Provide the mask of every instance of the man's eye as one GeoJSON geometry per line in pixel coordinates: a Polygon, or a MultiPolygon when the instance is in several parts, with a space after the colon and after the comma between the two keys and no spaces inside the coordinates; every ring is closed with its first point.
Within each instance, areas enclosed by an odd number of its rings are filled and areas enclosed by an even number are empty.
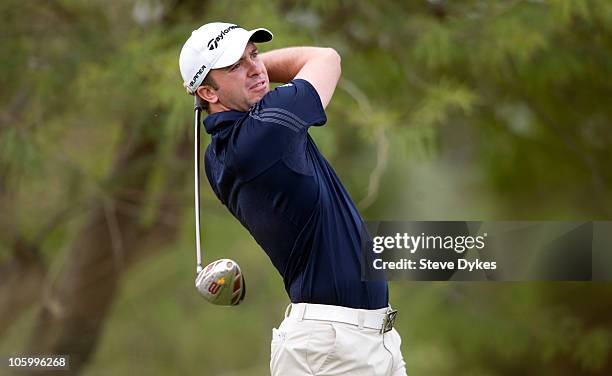
{"type": "Polygon", "coordinates": [[[253,51],[255,52],[252,52],[251,56],[252,58],[256,58],[258,55],[258,51],[253,51]]]}
{"type": "Polygon", "coordinates": [[[231,71],[233,71],[237,69],[240,65],[240,63],[237,63],[231,67],[230,70],[231,71]]]}

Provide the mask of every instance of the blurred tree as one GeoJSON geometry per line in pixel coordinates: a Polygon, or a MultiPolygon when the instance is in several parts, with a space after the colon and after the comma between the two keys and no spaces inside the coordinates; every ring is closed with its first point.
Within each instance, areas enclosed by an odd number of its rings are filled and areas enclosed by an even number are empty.
{"type": "Polygon", "coordinates": [[[169,138],[155,117],[151,117],[153,108],[139,109],[134,106],[146,102],[147,90],[141,83],[155,84],[154,76],[146,77],[146,72],[133,72],[134,80],[122,80],[121,75],[130,73],[133,64],[150,62],[148,54],[140,55],[140,61],[128,61],[133,46],[124,46],[120,34],[114,34],[109,20],[120,9],[106,8],[101,15],[92,15],[101,8],[99,4],[48,2],[42,6],[31,4],[9,8],[16,28],[32,16],[36,16],[38,29],[20,36],[23,44],[38,47],[25,60],[33,63],[37,83],[27,82],[27,67],[16,66],[14,74],[26,78],[21,84],[27,88],[30,83],[40,91],[30,102],[42,104],[32,111],[49,123],[62,122],[60,129],[42,129],[37,119],[9,124],[28,113],[22,92],[18,90],[4,119],[9,126],[3,139],[3,163],[7,174],[4,204],[15,210],[12,218],[2,218],[12,225],[6,237],[14,255],[0,268],[4,269],[2,327],[6,328],[23,311],[39,299],[44,303],[27,349],[29,353],[71,354],[71,372],[77,374],[92,354],[121,275],[132,262],[172,241],[177,234],[181,204],[166,181],[157,182],[155,171],[163,157],[182,167],[164,174],[174,185],[185,181],[191,144],[185,131],[180,139],[169,138]],[[53,132],[73,132],[74,140],[93,148],[100,139],[79,140],[79,131],[92,126],[107,126],[104,114],[115,107],[116,148],[106,157],[114,163],[108,172],[96,177],[65,157],[56,165],[43,165],[45,142],[59,142],[53,132]],[[49,209],[43,205],[32,207],[18,195],[18,189],[28,177],[33,185],[72,178],[73,173],[78,174],[76,185],[70,192],[53,192],[65,197],[59,205],[76,205],[70,208],[52,206],[42,224],[37,222],[32,235],[21,210],[49,209]],[[43,288],[50,276],[45,276],[40,253],[47,236],[64,229],[72,215],[81,215],[80,210],[85,210],[84,221],[71,236],[63,236],[71,248],[58,272],[57,280],[43,288]],[[62,20],[63,34],[48,33],[57,18],[62,20]],[[100,71],[101,63],[118,55],[117,65],[100,71]],[[35,163],[42,176],[27,176],[35,163]],[[22,161],[22,147],[32,155],[29,161],[22,161]],[[104,45],[109,49],[101,56],[94,51],[104,45]],[[71,169],[69,176],[62,176],[62,166],[71,169]],[[94,32],[107,37],[88,39],[94,32]],[[114,100],[119,101],[116,106],[101,107],[114,100]],[[41,73],[36,65],[52,68],[41,73]],[[64,101],[55,104],[58,92],[64,101]],[[81,185],[94,184],[93,190],[81,185]],[[101,77],[107,81],[97,81],[101,77]]]}

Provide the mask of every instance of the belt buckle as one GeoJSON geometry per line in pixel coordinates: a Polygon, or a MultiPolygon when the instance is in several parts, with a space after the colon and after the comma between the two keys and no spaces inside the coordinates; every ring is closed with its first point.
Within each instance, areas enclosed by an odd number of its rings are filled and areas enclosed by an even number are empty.
{"type": "Polygon", "coordinates": [[[395,321],[398,311],[392,309],[386,313],[383,321],[383,325],[381,329],[380,333],[383,334],[392,330],[394,326],[395,321]]]}

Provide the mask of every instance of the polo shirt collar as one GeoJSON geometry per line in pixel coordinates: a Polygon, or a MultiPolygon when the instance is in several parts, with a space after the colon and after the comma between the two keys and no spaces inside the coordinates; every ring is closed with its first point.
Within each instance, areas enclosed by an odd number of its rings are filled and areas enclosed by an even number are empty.
{"type": "Polygon", "coordinates": [[[234,123],[239,119],[245,116],[246,112],[244,112],[233,110],[229,110],[208,115],[204,120],[204,123],[207,133],[211,134],[217,131],[226,126],[230,125],[234,123]]]}

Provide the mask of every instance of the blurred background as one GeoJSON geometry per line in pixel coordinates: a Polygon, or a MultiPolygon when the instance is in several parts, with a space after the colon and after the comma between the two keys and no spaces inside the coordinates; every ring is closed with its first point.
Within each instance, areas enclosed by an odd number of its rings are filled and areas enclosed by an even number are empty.
{"type": "MultiPolygon", "coordinates": [[[[48,0],[3,0],[0,5],[0,238],[0,355],[70,354],[73,375],[203,375],[240,376],[268,374],[271,328],[279,324],[288,300],[279,275],[245,229],[219,203],[207,185],[203,187],[203,236],[205,261],[229,256],[241,263],[249,290],[242,306],[223,309],[206,303],[194,289],[195,253],[193,206],[193,100],[183,89],[178,68],[178,52],[191,31],[208,22],[220,20],[235,22],[246,28],[267,27],[276,35],[261,51],[295,45],[333,46],[343,57],[343,78],[328,109],[328,125],[310,132],[346,186],[366,220],[609,220],[612,216],[612,2],[605,0],[459,1],[343,1],[48,0]]],[[[612,375],[612,284],[597,283],[390,282],[391,302],[399,310],[398,323],[408,375],[612,375]]]]}

